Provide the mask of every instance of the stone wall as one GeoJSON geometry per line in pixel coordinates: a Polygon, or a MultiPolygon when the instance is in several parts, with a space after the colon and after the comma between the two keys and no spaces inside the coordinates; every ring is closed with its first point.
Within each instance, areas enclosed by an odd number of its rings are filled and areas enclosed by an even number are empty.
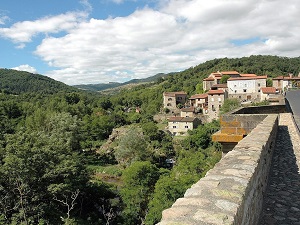
{"type": "Polygon", "coordinates": [[[162,219],[159,225],[222,225],[226,224],[235,225],[254,225],[258,223],[262,206],[263,194],[267,185],[268,174],[271,162],[278,126],[278,116],[274,114],[268,116],[257,126],[253,129],[251,133],[237,144],[236,147],[217,163],[214,168],[209,171],[204,178],[203,178],[186,191],[184,197],[176,200],[172,207],[163,211],[162,215],[162,219]]]}

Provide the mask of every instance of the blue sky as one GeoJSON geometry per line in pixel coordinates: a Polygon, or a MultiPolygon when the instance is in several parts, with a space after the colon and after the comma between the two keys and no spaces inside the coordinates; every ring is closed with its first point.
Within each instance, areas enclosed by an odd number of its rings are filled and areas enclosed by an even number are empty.
{"type": "Polygon", "coordinates": [[[195,0],[58,0],[0,0],[0,68],[10,68],[42,74],[71,85],[78,84],[116,82],[122,82],[136,78],[145,78],[161,72],[169,72],[180,71],[211,59],[223,57],[242,57],[256,54],[295,57],[300,56],[300,24],[298,20],[300,13],[300,2],[295,0],[195,0]]]}

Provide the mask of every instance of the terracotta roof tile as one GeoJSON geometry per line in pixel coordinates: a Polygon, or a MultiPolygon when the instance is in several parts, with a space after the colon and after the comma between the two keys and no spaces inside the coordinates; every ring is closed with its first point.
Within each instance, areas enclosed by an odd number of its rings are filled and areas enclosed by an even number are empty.
{"type": "Polygon", "coordinates": [[[264,94],[275,94],[276,92],[276,88],[274,87],[262,87],[261,90],[264,94]]]}
{"type": "Polygon", "coordinates": [[[195,110],[195,108],[193,107],[190,107],[186,108],[182,108],[181,111],[184,112],[194,112],[195,110]]]}
{"type": "Polygon", "coordinates": [[[179,91],[181,92],[164,92],[163,95],[166,96],[170,96],[175,97],[175,96],[180,94],[181,95],[187,95],[187,93],[183,91],[179,91]]]}
{"type": "Polygon", "coordinates": [[[205,81],[214,81],[214,78],[210,77],[203,79],[205,81]]]}
{"type": "Polygon", "coordinates": [[[247,77],[243,77],[229,78],[228,81],[239,80],[246,80],[261,79],[267,79],[267,78],[266,74],[265,76],[261,76],[247,77]]]}
{"type": "Polygon", "coordinates": [[[240,74],[241,77],[256,77],[258,75],[254,74],[240,74]]]}
{"type": "Polygon", "coordinates": [[[206,93],[209,95],[220,94],[224,94],[224,91],[222,90],[210,90],[206,93]]]}
{"type": "Polygon", "coordinates": [[[239,75],[239,72],[235,71],[222,71],[221,73],[224,75],[239,75]]]}
{"type": "Polygon", "coordinates": [[[196,95],[192,95],[189,99],[204,99],[208,97],[208,95],[206,94],[194,94],[196,95]]]}
{"type": "Polygon", "coordinates": [[[191,117],[170,117],[169,120],[169,122],[192,122],[197,118],[191,117]]]}

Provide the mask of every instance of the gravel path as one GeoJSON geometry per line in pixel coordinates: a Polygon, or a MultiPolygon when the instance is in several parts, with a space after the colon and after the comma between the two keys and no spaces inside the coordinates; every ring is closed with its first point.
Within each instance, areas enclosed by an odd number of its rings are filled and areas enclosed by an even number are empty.
{"type": "Polygon", "coordinates": [[[296,225],[300,225],[300,175],[299,171],[300,165],[300,137],[290,114],[289,113],[280,114],[279,124],[279,128],[277,136],[276,145],[273,157],[272,166],[270,171],[269,182],[264,200],[263,213],[260,225],[285,225],[289,224],[296,225]]]}

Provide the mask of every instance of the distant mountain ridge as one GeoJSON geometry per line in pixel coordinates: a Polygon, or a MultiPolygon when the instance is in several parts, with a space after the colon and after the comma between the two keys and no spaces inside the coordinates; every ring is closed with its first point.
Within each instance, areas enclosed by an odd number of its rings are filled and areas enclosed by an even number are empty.
{"type": "Polygon", "coordinates": [[[86,84],[76,85],[72,86],[83,90],[95,91],[97,92],[115,88],[132,84],[139,84],[151,82],[156,82],[158,79],[172,74],[173,73],[168,74],[160,73],[153,76],[147,78],[139,79],[133,79],[129,81],[123,83],[113,82],[106,83],[92,84],[86,84]]]}
{"type": "Polygon", "coordinates": [[[48,77],[39,74],[35,74],[27,72],[10,69],[0,69],[0,92],[5,92],[13,94],[29,93],[36,92],[47,94],[51,94],[56,93],[60,91],[68,91],[73,92],[79,90],[73,87],[72,87],[48,77]]]}

